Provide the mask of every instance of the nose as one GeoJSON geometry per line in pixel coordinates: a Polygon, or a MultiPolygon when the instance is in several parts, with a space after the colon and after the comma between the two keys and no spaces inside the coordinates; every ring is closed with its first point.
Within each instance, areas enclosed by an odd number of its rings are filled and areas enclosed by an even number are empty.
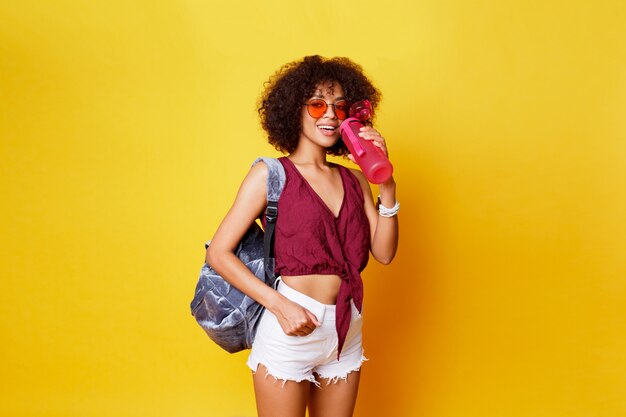
{"type": "Polygon", "coordinates": [[[324,117],[329,118],[337,118],[336,116],[335,109],[335,105],[333,104],[327,104],[327,107],[324,117]]]}

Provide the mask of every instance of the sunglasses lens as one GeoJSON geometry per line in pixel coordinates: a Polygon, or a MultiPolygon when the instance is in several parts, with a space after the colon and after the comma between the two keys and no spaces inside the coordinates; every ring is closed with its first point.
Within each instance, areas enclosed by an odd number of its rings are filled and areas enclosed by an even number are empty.
{"type": "Polygon", "coordinates": [[[339,101],[335,103],[334,107],[337,118],[343,120],[347,118],[348,117],[349,107],[347,101],[339,101]]]}
{"type": "MultiPolygon", "coordinates": [[[[322,118],[327,111],[328,107],[327,103],[321,99],[312,99],[306,104],[309,115],[314,118],[322,118]]],[[[350,106],[346,100],[340,100],[333,105],[335,115],[338,119],[343,120],[347,118],[348,116],[350,106]]]]}
{"type": "Polygon", "coordinates": [[[316,99],[312,99],[307,104],[307,108],[309,113],[311,117],[316,118],[321,118],[325,114],[327,109],[327,105],[324,100],[316,99]]]}

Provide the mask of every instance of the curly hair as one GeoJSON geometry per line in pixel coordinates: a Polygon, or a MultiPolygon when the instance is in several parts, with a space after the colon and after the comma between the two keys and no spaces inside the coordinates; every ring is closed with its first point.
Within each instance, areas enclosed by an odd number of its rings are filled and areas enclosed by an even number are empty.
{"type": "MultiPolygon", "coordinates": [[[[314,94],[318,85],[324,82],[337,82],[343,88],[345,99],[350,103],[366,99],[370,100],[374,111],[381,100],[381,93],[368,79],[364,74],[362,67],[345,57],[325,58],[315,55],[288,63],[282,67],[264,83],[264,90],[259,100],[258,111],[263,129],[267,132],[269,142],[278,150],[284,153],[291,153],[296,149],[302,129],[301,116],[302,105],[314,94]]],[[[326,150],[328,155],[346,156],[349,152],[343,141],[339,139],[336,144],[326,150]]]]}

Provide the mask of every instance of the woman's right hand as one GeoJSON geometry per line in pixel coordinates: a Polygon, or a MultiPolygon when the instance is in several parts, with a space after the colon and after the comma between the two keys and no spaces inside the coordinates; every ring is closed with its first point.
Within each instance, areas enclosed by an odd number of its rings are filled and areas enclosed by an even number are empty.
{"type": "Polygon", "coordinates": [[[300,305],[290,300],[285,298],[272,313],[275,315],[284,333],[289,336],[305,336],[311,334],[320,324],[317,318],[312,312],[300,305]]]}

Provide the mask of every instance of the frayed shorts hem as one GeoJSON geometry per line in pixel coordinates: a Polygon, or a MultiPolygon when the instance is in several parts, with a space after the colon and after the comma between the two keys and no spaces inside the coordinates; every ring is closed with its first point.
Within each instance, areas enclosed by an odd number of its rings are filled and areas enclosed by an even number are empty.
{"type": "Polygon", "coordinates": [[[247,365],[251,370],[254,376],[258,371],[258,366],[263,365],[266,370],[265,378],[272,377],[276,382],[281,381],[283,387],[288,381],[292,381],[298,383],[305,381],[311,382],[319,388],[321,388],[321,382],[313,374],[317,374],[319,378],[326,380],[326,385],[335,384],[340,380],[346,381],[350,373],[360,371],[363,363],[369,359],[362,355],[359,364],[351,368],[339,375],[326,375],[322,372],[314,371],[312,374],[300,376],[286,375],[280,373],[273,370],[261,361],[250,359],[248,360],[247,365]]]}
{"type": "Polygon", "coordinates": [[[350,373],[360,371],[363,363],[369,359],[362,355],[360,361],[357,366],[349,369],[345,372],[339,375],[326,375],[321,372],[314,372],[321,378],[327,380],[325,385],[335,384],[340,380],[347,381],[348,376],[350,373]]]}

